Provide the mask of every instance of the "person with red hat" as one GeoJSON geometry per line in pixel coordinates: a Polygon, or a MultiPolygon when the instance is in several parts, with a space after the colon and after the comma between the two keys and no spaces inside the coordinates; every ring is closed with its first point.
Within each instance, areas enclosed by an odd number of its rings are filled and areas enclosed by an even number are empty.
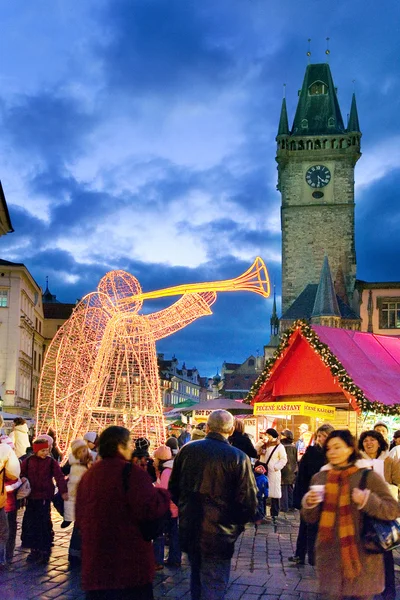
{"type": "Polygon", "coordinates": [[[32,549],[26,561],[46,564],[49,560],[51,551],[52,539],[51,502],[55,490],[53,480],[54,478],[63,499],[68,500],[67,486],[64,476],[58,463],[50,454],[48,440],[43,438],[37,438],[32,445],[34,453],[23,461],[21,467],[21,477],[25,477],[30,481],[31,492],[27,500],[27,504],[23,520],[21,540],[23,546],[32,549]]]}

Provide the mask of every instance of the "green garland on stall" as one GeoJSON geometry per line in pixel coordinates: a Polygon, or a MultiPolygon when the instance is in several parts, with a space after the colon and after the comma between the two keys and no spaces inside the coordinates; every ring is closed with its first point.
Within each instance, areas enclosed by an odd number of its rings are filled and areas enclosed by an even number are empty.
{"type": "Polygon", "coordinates": [[[308,323],[302,320],[298,320],[281,336],[279,346],[272,357],[266,361],[265,367],[262,373],[252,386],[244,402],[250,404],[262,386],[270,377],[272,368],[276,361],[282,357],[289,344],[289,339],[296,330],[300,329],[302,335],[319,355],[326,366],[328,366],[333,376],[337,379],[340,386],[354,397],[362,412],[370,412],[379,413],[383,415],[400,415],[400,405],[387,406],[379,402],[370,402],[365,396],[363,392],[354,382],[342,364],[330,350],[328,346],[321,342],[317,334],[308,323]]]}

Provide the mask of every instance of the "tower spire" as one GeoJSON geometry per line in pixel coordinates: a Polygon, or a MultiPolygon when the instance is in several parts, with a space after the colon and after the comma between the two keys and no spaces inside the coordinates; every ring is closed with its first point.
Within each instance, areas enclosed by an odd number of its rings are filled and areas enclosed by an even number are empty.
{"type": "Polygon", "coordinates": [[[287,111],[286,100],[285,96],[282,100],[282,104],[281,109],[280,118],[277,136],[285,135],[289,135],[289,128],[287,111]]]}
{"type": "Polygon", "coordinates": [[[352,132],[360,132],[360,127],[359,123],[357,107],[355,93],[353,92],[351,105],[350,114],[347,130],[347,131],[352,132]]]}
{"type": "Polygon", "coordinates": [[[328,257],[325,255],[319,283],[316,295],[313,309],[311,317],[324,317],[333,316],[340,317],[340,312],[330,269],[328,257]]]}

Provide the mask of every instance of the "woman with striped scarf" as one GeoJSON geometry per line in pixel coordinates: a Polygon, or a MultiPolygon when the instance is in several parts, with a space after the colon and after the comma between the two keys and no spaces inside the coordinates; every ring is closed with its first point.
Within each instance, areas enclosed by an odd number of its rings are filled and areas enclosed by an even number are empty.
{"type": "Polygon", "coordinates": [[[369,600],[383,591],[385,583],[383,558],[382,554],[369,554],[364,551],[361,537],[363,513],[384,520],[391,520],[400,516],[399,506],[391,494],[386,483],[373,471],[368,472],[366,489],[360,490],[361,477],[365,470],[356,465],[359,455],[356,445],[356,440],[348,430],[335,430],[328,436],[324,449],[328,463],[312,478],[309,492],[304,497],[302,503],[302,516],[308,523],[319,523],[316,545],[316,566],[318,574],[320,593],[328,600],[369,600]],[[322,486],[323,491],[312,489],[315,485],[322,486]]]}

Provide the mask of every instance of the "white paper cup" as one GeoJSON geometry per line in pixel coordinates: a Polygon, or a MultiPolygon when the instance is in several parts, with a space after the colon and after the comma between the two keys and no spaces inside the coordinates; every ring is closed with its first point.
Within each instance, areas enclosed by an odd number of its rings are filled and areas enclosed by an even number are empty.
{"type": "Polygon", "coordinates": [[[310,491],[317,492],[319,496],[319,502],[323,502],[325,493],[325,485],[311,485],[310,487],[310,491]]]}

